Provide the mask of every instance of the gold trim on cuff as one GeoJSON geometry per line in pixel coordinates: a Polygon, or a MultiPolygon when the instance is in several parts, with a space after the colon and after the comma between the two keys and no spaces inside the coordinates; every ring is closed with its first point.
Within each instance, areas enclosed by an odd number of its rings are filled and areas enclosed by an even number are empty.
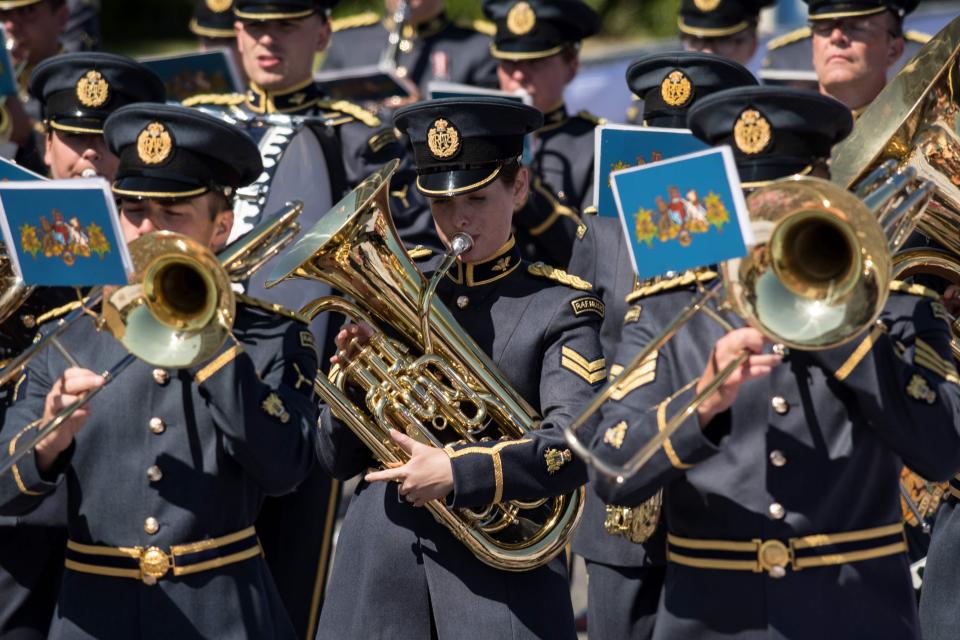
{"type": "Polygon", "coordinates": [[[871,350],[876,341],[881,335],[885,333],[885,330],[879,326],[875,326],[864,340],[857,347],[840,368],[836,371],[835,376],[838,381],[844,381],[853,371],[856,367],[871,350]]]}
{"type": "Polygon", "coordinates": [[[234,345],[228,349],[202,368],[195,376],[195,383],[199,385],[203,383],[222,368],[235,359],[239,354],[243,352],[243,348],[239,345],[234,345]]]}
{"type": "MultiPolygon", "coordinates": [[[[689,383],[679,391],[662,402],[657,408],[657,421],[658,429],[661,433],[666,427],[666,410],[671,401],[691,388],[698,382],[698,378],[689,383]]],[[[669,438],[663,441],[662,447],[672,466],[678,469],[684,470],[692,468],[693,465],[682,462],[676,452],[669,438]]]]}

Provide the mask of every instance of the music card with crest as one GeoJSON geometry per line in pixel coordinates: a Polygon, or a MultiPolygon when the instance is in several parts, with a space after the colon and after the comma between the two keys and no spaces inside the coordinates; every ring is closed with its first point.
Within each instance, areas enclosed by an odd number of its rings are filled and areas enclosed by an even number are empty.
{"type": "Polygon", "coordinates": [[[693,136],[689,130],[621,125],[600,125],[595,130],[594,197],[593,204],[599,216],[617,217],[617,210],[613,195],[610,174],[615,171],[646,164],[709,148],[709,146],[693,136]]]}
{"type": "Polygon", "coordinates": [[[727,145],[647,165],[615,171],[611,176],[616,205],[638,277],[642,279],[720,263],[747,254],[747,248],[754,242],[748,213],[732,151],[727,145]]]}
{"type": "Polygon", "coordinates": [[[82,287],[106,285],[126,285],[134,269],[120,225],[115,202],[108,183],[101,178],[88,179],[6,182],[0,184],[0,212],[4,242],[16,272],[26,285],[82,287]]]}

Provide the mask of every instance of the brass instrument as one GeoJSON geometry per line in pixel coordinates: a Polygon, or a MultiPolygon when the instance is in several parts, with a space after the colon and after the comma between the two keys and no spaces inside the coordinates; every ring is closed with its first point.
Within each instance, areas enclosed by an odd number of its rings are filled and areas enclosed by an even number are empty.
{"type": "MultiPolygon", "coordinates": [[[[277,263],[266,287],[294,277],[322,281],[358,302],[336,297],[319,298],[300,312],[310,319],[326,311],[340,312],[355,322],[388,328],[397,340],[378,328],[366,346],[345,366],[317,379],[314,387],[340,420],[344,421],[384,466],[404,464],[409,457],[387,435],[391,427],[436,448],[457,443],[520,438],[539,427],[537,413],[513,390],[491,360],[461,328],[443,304],[433,300],[433,290],[459,252],[467,249],[471,241],[461,237],[430,284],[409,258],[390,218],[388,185],[398,164],[395,160],[371,176],[334,207],[277,263]],[[351,400],[356,397],[364,397],[363,407],[351,400]]],[[[479,510],[452,509],[436,499],[425,505],[432,515],[484,563],[503,570],[522,571],[536,568],[550,561],[563,550],[582,514],[584,492],[582,487],[571,494],[529,502],[503,500],[479,510]]]]}
{"type": "Polygon", "coordinates": [[[5,249],[4,245],[0,242],[0,324],[10,318],[29,297],[33,291],[34,287],[26,285],[15,271],[11,260],[5,249]]]}
{"type": "Polygon", "coordinates": [[[156,366],[187,369],[214,356],[230,336],[235,316],[235,299],[231,279],[247,276],[257,270],[271,257],[292,241],[299,227],[294,221],[303,207],[293,202],[216,256],[209,249],[186,237],[172,232],[160,231],[143,236],[128,244],[135,271],[128,286],[95,290],[85,304],[61,320],[53,329],[0,372],[0,386],[20,375],[30,361],[47,345],[56,348],[73,367],[80,366],[59,340],[59,336],[78,319],[87,315],[95,315],[98,329],[106,328],[130,353],[101,375],[107,382],[65,408],[38,430],[26,445],[11,455],[0,468],[1,477],[21,459],[137,359],[156,366]],[[99,316],[92,310],[98,303],[103,309],[99,316]]]}
{"type": "Polygon", "coordinates": [[[748,195],[747,202],[757,243],[746,256],[722,264],[722,280],[696,297],[654,340],[638,353],[615,380],[611,381],[572,424],[563,426],[569,447],[602,474],[620,483],[637,472],[712,393],[744,362],[749,355],[745,350],[686,405],[667,420],[665,427],[623,465],[610,464],[593,453],[575,433],[611,397],[622,394],[623,381],[666,343],[700,310],[729,331],[733,327],[706,304],[723,290],[725,294],[719,308],[734,311],[773,342],[806,351],[837,347],[855,338],[876,320],[886,300],[891,273],[890,256],[904,240],[911,224],[932,195],[928,184],[916,181],[914,169],[893,173],[895,167],[887,162],[870,176],[871,184],[862,187],[867,194],[863,199],[823,179],[796,176],[779,180],[748,195]]]}

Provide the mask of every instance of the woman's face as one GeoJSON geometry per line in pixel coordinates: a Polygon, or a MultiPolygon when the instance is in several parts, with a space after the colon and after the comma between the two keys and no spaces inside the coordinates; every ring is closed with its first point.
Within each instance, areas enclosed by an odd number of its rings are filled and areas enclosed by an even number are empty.
{"type": "Polygon", "coordinates": [[[463,262],[481,262],[493,256],[510,237],[514,212],[526,201],[528,189],[528,173],[526,168],[521,168],[514,183],[509,185],[499,178],[485,188],[463,195],[450,198],[430,198],[430,204],[433,217],[440,238],[449,248],[452,237],[461,231],[469,234],[474,242],[472,249],[460,257],[463,262]]]}

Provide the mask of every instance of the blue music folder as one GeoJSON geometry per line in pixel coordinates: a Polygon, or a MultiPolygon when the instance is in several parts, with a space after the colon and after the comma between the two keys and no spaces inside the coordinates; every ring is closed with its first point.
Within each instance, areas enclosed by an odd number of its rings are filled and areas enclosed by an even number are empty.
{"type": "Polygon", "coordinates": [[[12,181],[39,181],[48,180],[45,177],[35,173],[17,164],[13,161],[5,158],[0,157],[0,183],[12,181]]]}
{"type": "Polygon", "coordinates": [[[16,272],[26,285],[81,287],[107,285],[126,285],[134,269],[121,229],[114,199],[107,182],[101,178],[0,183],[0,210],[4,240],[16,272]]]}
{"type": "Polygon", "coordinates": [[[640,279],[716,264],[747,255],[747,249],[754,241],[748,213],[732,151],[728,145],[643,166],[613,172],[612,177],[614,198],[636,271],[640,279]]]}
{"type": "Polygon", "coordinates": [[[594,199],[593,205],[597,208],[597,216],[618,217],[617,209],[613,195],[610,174],[615,171],[651,163],[689,153],[709,149],[708,145],[696,138],[689,130],[621,125],[603,125],[595,128],[594,199]]]}

